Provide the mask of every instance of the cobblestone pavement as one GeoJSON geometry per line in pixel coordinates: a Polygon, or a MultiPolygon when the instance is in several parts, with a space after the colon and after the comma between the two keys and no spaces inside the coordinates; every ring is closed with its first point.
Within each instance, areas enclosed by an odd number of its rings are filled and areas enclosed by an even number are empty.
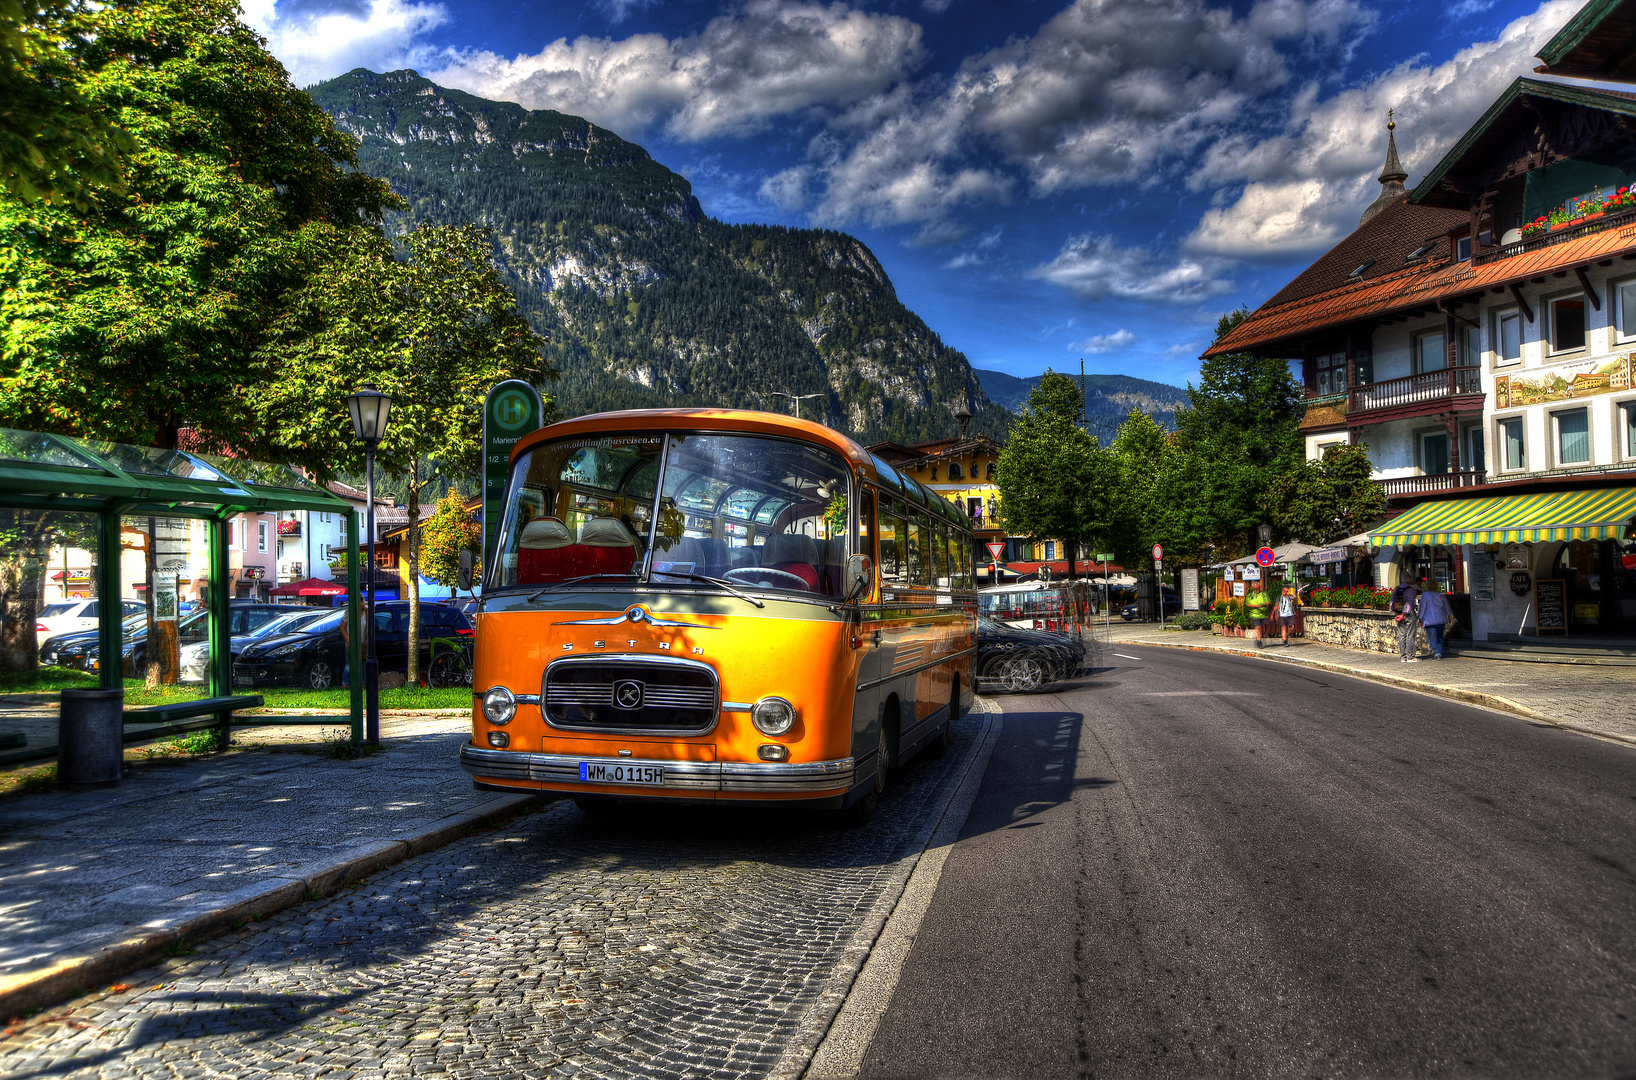
{"type": "Polygon", "coordinates": [[[387,870],[327,900],[306,903],[11,1028],[0,1039],[0,1074],[9,1077],[337,1077],[764,1076],[790,1044],[878,902],[889,902],[908,876],[940,799],[989,719],[976,709],[954,726],[948,755],[907,763],[870,826],[850,831],[813,812],[632,807],[592,818],[567,801],[387,870]]]}
{"type": "MultiPolygon", "coordinates": [[[[1456,655],[1448,659],[1405,666],[1396,656],[1294,640],[1289,647],[1269,641],[1257,654],[1267,660],[1309,660],[1417,683],[1434,692],[1444,689],[1494,695],[1521,706],[1525,716],[1530,713],[1591,733],[1605,735],[1625,742],[1636,742],[1636,711],[1630,707],[1630,688],[1636,684],[1636,671],[1622,667],[1600,667],[1482,659],[1456,655]]],[[[1254,650],[1254,642],[1196,632],[1160,631],[1155,624],[1113,624],[1102,636],[1105,648],[1146,642],[1164,645],[1237,651],[1254,650]]]]}

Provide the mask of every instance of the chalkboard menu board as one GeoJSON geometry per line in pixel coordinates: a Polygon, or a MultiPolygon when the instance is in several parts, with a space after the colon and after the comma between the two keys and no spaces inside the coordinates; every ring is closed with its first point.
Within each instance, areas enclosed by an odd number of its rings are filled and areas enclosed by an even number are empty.
{"type": "Polygon", "coordinates": [[[1537,630],[1542,633],[1551,631],[1568,633],[1565,580],[1557,579],[1537,579],[1535,583],[1535,609],[1537,630]]]}
{"type": "Polygon", "coordinates": [[[1479,550],[1474,552],[1470,560],[1469,589],[1472,600],[1492,601],[1494,597],[1495,579],[1495,565],[1493,559],[1486,552],[1479,550]]]}

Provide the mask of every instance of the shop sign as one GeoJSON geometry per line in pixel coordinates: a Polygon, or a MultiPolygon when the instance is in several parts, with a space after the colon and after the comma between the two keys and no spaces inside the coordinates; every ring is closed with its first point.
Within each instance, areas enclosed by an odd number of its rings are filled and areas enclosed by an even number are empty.
{"type": "Polygon", "coordinates": [[[1530,574],[1525,571],[1518,571],[1511,574],[1510,581],[1510,587],[1512,592],[1519,597],[1528,596],[1532,588],[1532,580],[1530,574]]]}
{"type": "Polygon", "coordinates": [[[1244,566],[1241,570],[1241,576],[1244,581],[1252,581],[1259,582],[1262,576],[1260,567],[1256,566],[1244,566]]]}
{"type": "Polygon", "coordinates": [[[1235,574],[1234,569],[1231,565],[1224,567],[1224,581],[1230,583],[1235,581],[1235,574]]]}
{"type": "Polygon", "coordinates": [[[175,571],[163,570],[156,570],[153,579],[154,591],[153,602],[154,618],[156,622],[175,622],[178,614],[177,577],[175,571]]]}
{"type": "Polygon", "coordinates": [[[1347,557],[1346,548],[1325,548],[1313,553],[1311,557],[1313,562],[1319,565],[1343,562],[1347,557]]]}
{"type": "Polygon", "coordinates": [[[1470,561],[1470,576],[1469,587],[1472,600],[1492,601],[1494,597],[1495,581],[1495,565],[1493,560],[1486,552],[1476,551],[1470,561]]]}
{"type": "Polygon", "coordinates": [[[264,576],[265,572],[265,568],[258,565],[243,568],[241,576],[241,580],[252,581],[261,580],[264,576]]]}
{"type": "Polygon", "coordinates": [[[1506,545],[1504,552],[1505,566],[1509,569],[1528,569],[1528,553],[1522,544],[1513,543],[1506,545]]]}
{"type": "Polygon", "coordinates": [[[1181,573],[1181,580],[1182,606],[1185,611],[1199,611],[1200,604],[1199,573],[1197,569],[1183,569],[1181,573]]]}
{"type": "Polygon", "coordinates": [[[1246,594],[1246,583],[1242,581],[1233,582],[1232,596],[1237,597],[1244,597],[1246,594]]]}

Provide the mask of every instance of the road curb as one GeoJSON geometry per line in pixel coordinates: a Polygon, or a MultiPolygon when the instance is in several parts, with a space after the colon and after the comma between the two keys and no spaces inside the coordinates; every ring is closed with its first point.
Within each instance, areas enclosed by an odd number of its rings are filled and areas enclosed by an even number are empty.
{"type": "Polygon", "coordinates": [[[1431,683],[1396,675],[1319,660],[1283,655],[1273,655],[1264,650],[1226,648],[1214,646],[1132,639],[1109,643],[1109,645],[1137,645],[1243,657],[1327,671],[1482,706],[1576,733],[1629,746],[1636,746],[1636,738],[1602,731],[1545,714],[1500,695],[1431,683]]]}
{"type": "Polygon", "coordinates": [[[209,907],[190,910],[147,924],[141,933],[96,949],[62,956],[43,968],[13,976],[0,976],[0,1017],[15,1018],[28,1011],[52,1005],[187,948],[191,944],[303,902],[334,893],[345,884],[465,836],[473,830],[492,825],[546,799],[542,793],[527,793],[496,797],[471,810],[449,815],[406,837],[363,844],[297,868],[285,875],[257,882],[214,899],[209,907]]]}
{"type": "Polygon", "coordinates": [[[974,695],[974,708],[979,704],[990,719],[958,767],[959,776],[913,841],[915,850],[901,858],[894,882],[877,899],[824,984],[824,988],[767,1076],[767,1080],[798,1080],[805,1076],[852,992],[854,986],[904,896],[918,866],[964,786],[967,777],[988,742],[995,724],[1001,722],[1002,710],[974,695]]]}

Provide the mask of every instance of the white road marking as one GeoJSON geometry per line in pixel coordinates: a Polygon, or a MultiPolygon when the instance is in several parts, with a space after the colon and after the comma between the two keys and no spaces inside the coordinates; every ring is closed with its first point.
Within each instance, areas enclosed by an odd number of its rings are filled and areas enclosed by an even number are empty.
{"type": "Polygon", "coordinates": [[[1144,659],[1124,654],[1120,654],[1116,653],[1112,655],[1122,658],[1140,661],[1140,660],[1144,659]]]}
{"type": "Polygon", "coordinates": [[[1145,693],[1139,696],[1263,696],[1257,692],[1227,691],[1171,691],[1169,692],[1151,692],[1145,693]]]}

